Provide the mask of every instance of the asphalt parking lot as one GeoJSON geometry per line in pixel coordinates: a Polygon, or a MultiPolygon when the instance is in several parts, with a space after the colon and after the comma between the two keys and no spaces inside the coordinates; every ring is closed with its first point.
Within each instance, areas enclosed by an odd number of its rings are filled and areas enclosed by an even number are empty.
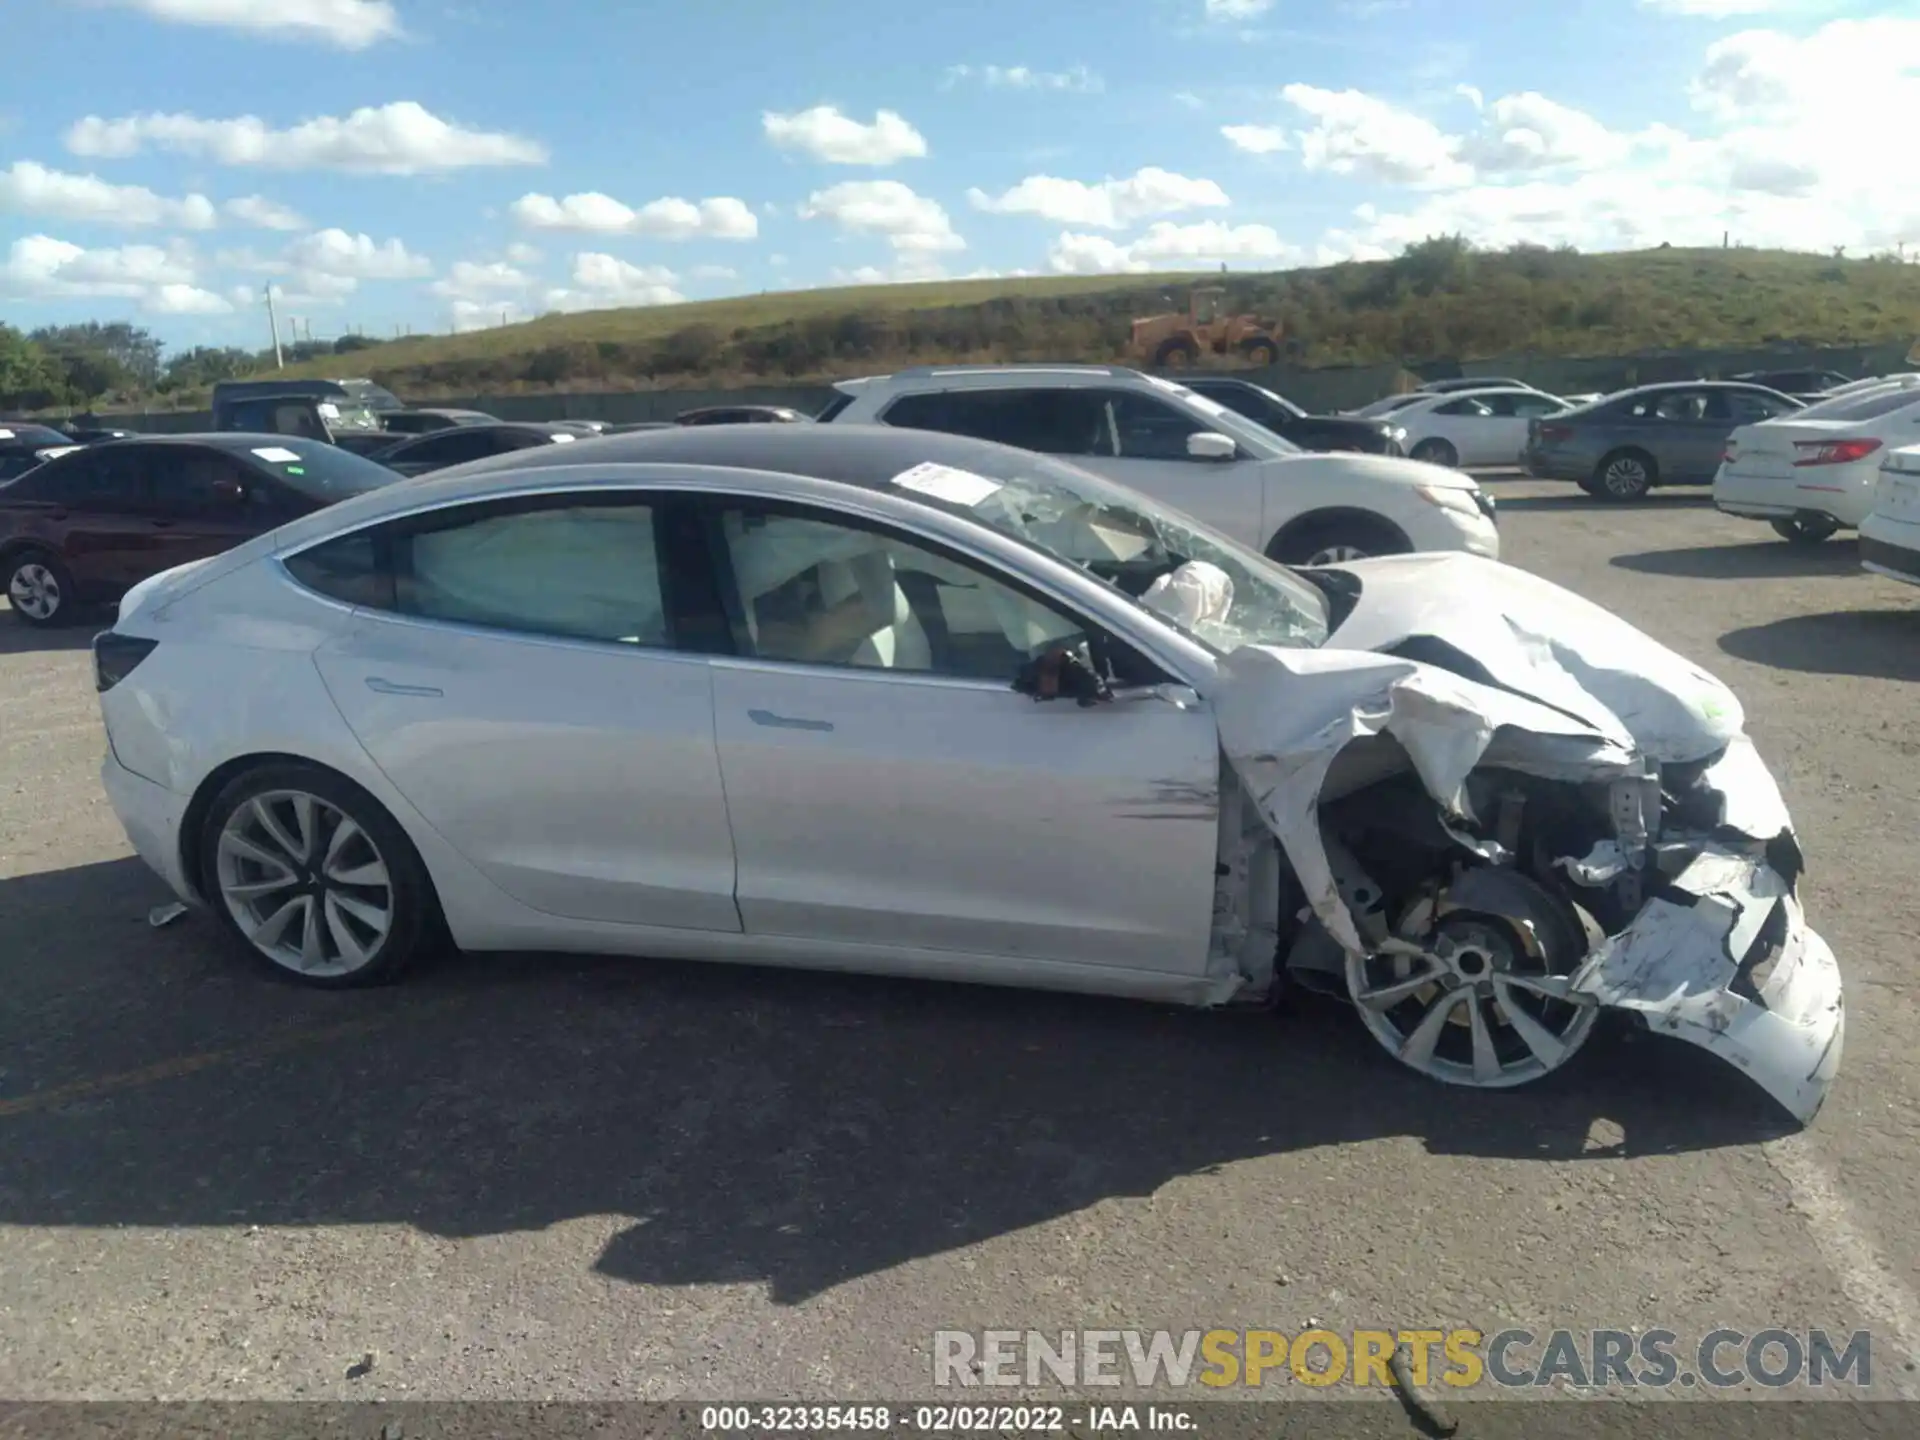
{"type": "Polygon", "coordinates": [[[1860,573],[1851,538],[1801,553],[1682,490],[1607,509],[1564,486],[1497,479],[1508,558],[1608,605],[1730,681],[1787,793],[1810,861],[1805,904],[1841,958],[1851,1009],[1844,1071],[1824,1114],[1803,1134],[1728,1066],[1674,1042],[1602,1036],[1572,1072],[1537,1090],[1481,1095],[1442,1090],[1394,1067],[1337,1011],[1208,1016],[1081,999],[715,967],[532,957],[466,958],[376,993],[310,994],[240,966],[200,918],[151,930],[147,909],[167,897],[126,847],[95,778],[102,745],[82,628],[47,637],[0,619],[0,1395],[18,1398],[900,1398],[930,1395],[930,1335],[942,1328],[1534,1327],[1871,1329],[1877,1393],[1912,1394],[1920,1327],[1915,857],[1920,840],[1920,592],[1860,573]]]}

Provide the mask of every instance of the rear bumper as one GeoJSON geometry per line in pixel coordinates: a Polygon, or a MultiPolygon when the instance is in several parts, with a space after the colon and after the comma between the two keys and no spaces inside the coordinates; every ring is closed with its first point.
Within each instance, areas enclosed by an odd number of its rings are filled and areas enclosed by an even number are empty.
{"type": "Polygon", "coordinates": [[[1540,479],[1578,481],[1588,478],[1593,472],[1594,464],[1581,457],[1553,451],[1544,451],[1529,447],[1522,450],[1519,459],[1521,467],[1528,476],[1540,479]]]}
{"type": "Polygon", "coordinates": [[[128,770],[109,751],[101,766],[102,785],[129,841],[139,856],[184,902],[199,904],[183,871],[179,831],[187,803],[187,799],[128,770]]]}
{"type": "Polygon", "coordinates": [[[1713,482],[1713,500],[1717,510],[1739,517],[1770,520],[1808,514],[1826,517],[1847,528],[1857,527],[1871,510],[1873,489],[1871,475],[1864,482],[1830,472],[1817,479],[1809,479],[1806,470],[1791,476],[1758,475],[1722,469],[1713,482]]]}
{"type": "Polygon", "coordinates": [[[1858,541],[1862,567],[1870,572],[1920,586],[1920,549],[1897,544],[1863,534],[1858,541]]]}

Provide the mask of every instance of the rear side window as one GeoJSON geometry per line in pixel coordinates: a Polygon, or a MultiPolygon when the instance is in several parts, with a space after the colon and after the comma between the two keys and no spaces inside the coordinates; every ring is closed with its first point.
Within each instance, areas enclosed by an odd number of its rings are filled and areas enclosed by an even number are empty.
{"type": "Polygon", "coordinates": [[[881,417],[890,426],[931,430],[995,442],[1050,455],[1114,454],[1106,410],[1098,393],[1084,389],[1024,389],[994,391],[972,390],[909,395],[896,400],[881,417]]]}
{"type": "Polygon", "coordinates": [[[366,531],[336,539],[287,558],[284,566],[298,583],[324,596],[351,605],[390,610],[395,606],[391,572],[383,562],[382,546],[374,532],[366,531]]]}

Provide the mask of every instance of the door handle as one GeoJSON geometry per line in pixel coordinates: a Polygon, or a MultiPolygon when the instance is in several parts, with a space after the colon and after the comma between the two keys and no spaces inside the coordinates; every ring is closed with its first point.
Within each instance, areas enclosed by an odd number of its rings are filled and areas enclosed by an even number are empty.
{"type": "Polygon", "coordinates": [[[440,688],[399,684],[374,675],[365,679],[366,688],[376,693],[385,695],[427,698],[442,698],[444,693],[440,688]]]}
{"type": "Polygon", "coordinates": [[[785,717],[763,709],[750,709],[747,716],[754,724],[765,727],[790,729],[829,733],[835,728],[831,722],[795,717],[785,717]]]}

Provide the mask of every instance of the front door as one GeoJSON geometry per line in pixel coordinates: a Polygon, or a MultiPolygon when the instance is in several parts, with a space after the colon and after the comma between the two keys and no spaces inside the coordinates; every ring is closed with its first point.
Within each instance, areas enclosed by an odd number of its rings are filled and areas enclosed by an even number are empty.
{"type": "Polygon", "coordinates": [[[1055,642],[1083,634],[1085,625],[973,565],[918,542],[826,511],[740,504],[715,517],[711,533],[723,590],[734,609],[737,656],[713,661],[714,722],[737,856],[739,910],[748,934],[1178,973],[1203,969],[1211,921],[1217,834],[1218,741],[1212,714],[1150,698],[1082,709],[1071,702],[1039,703],[1009,688],[1022,663],[1055,642]]]}
{"type": "Polygon", "coordinates": [[[1060,392],[1085,398],[1081,403],[1096,406],[1094,445],[1075,462],[1178,509],[1257,551],[1264,548],[1267,537],[1259,463],[1246,459],[1200,459],[1187,454],[1187,439],[1207,428],[1201,419],[1152,395],[1130,390],[1060,392]]]}
{"type": "Polygon", "coordinates": [[[155,558],[154,572],[220,554],[270,527],[249,503],[251,487],[262,482],[227,456],[209,448],[180,444],[151,447],[148,469],[148,511],[154,532],[155,558]]]}
{"type": "Polygon", "coordinates": [[[708,661],[677,650],[661,584],[664,543],[656,537],[655,508],[630,494],[595,492],[463,505],[389,527],[390,559],[365,536],[349,536],[287,562],[297,580],[361,606],[354,628],[318,650],[315,658],[335,703],[376,764],[433,826],[493,883],[531,909],[578,920],[737,933],[733,851],[717,757],[708,661]]]}

